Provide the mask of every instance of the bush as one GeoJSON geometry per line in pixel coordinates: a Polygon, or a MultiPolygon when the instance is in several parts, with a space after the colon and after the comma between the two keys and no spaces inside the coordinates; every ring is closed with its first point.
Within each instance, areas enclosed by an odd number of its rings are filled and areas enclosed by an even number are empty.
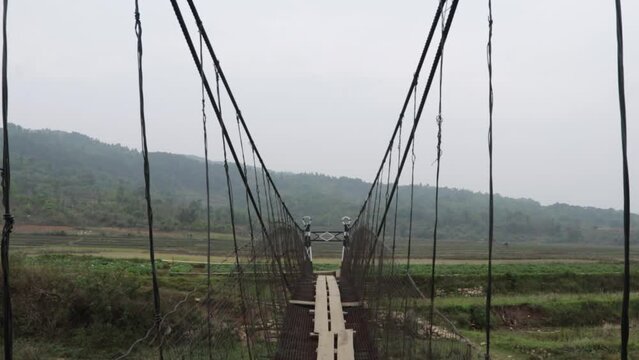
{"type": "Polygon", "coordinates": [[[193,267],[191,264],[185,263],[173,263],[170,268],[169,272],[172,273],[189,273],[193,271],[193,267]]]}

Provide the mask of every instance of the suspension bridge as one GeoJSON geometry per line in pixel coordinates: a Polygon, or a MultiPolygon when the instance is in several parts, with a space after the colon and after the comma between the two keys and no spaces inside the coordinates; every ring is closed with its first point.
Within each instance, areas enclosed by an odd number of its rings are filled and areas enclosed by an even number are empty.
{"type": "MultiPolygon", "coordinates": [[[[137,37],[140,113],[148,226],[149,252],[151,263],[154,326],[118,355],[117,359],[159,358],[164,359],[219,359],[250,358],[345,360],[390,359],[490,359],[492,277],[491,273],[493,233],[492,136],[493,91],[492,86],[492,5],[489,0],[488,38],[490,195],[488,276],[485,289],[486,303],[486,343],[476,344],[462,336],[451,321],[437,311],[435,277],[437,253],[437,194],[432,253],[431,280],[428,286],[415,282],[411,270],[414,219],[413,194],[416,165],[414,148],[416,132],[434,85],[439,88],[436,189],[439,189],[439,164],[441,159],[442,123],[441,95],[443,52],[460,0],[440,0],[426,35],[426,39],[381,162],[358,214],[353,218],[345,217],[330,231],[314,231],[311,216],[297,217],[292,214],[272,177],[249,129],[193,0],[186,0],[187,10],[175,0],[169,0],[201,83],[202,118],[208,219],[208,235],[206,296],[194,300],[194,292],[189,292],[184,299],[168,306],[163,303],[156,270],[150,164],[148,156],[144,102],[143,37],[141,12],[135,0],[135,32],[137,37]],[[221,130],[232,236],[234,248],[225,261],[232,262],[234,270],[223,280],[212,281],[211,260],[211,235],[208,156],[208,117],[211,111],[221,130]],[[313,243],[320,241],[342,248],[339,269],[331,271],[313,271],[313,243]],[[410,179],[408,199],[410,211],[408,229],[398,229],[399,183],[403,174],[410,179]],[[238,235],[235,216],[240,213],[248,217],[249,233],[247,239],[238,235]],[[238,198],[232,188],[231,176],[239,176],[243,185],[242,197],[238,198]],[[408,234],[406,251],[398,252],[397,243],[400,232],[408,234]]],[[[6,24],[8,0],[4,0],[3,111],[4,146],[2,179],[5,220],[2,242],[4,351],[6,359],[12,359],[13,337],[8,246],[13,220],[10,214],[9,191],[10,179],[8,119],[7,50],[6,24]]],[[[620,92],[625,180],[625,250],[626,258],[624,300],[621,318],[621,359],[627,359],[629,271],[629,189],[625,134],[625,112],[620,1],[617,0],[620,92]]]]}

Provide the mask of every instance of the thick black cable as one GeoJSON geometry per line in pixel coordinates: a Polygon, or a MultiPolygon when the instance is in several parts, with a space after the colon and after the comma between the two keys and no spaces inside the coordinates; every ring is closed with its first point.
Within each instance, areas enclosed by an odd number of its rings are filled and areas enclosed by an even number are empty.
{"type": "Polygon", "coordinates": [[[493,108],[494,104],[492,74],[492,43],[493,27],[492,4],[492,0],[488,0],[488,4],[489,16],[488,20],[489,28],[489,34],[487,48],[487,55],[489,82],[489,120],[488,141],[489,163],[489,211],[488,264],[485,313],[486,319],[486,352],[485,356],[487,360],[490,359],[491,322],[492,298],[492,263],[494,235],[494,200],[493,177],[493,108]]]}
{"type": "MultiPolygon", "coordinates": [[[[211,320],[212,316],[211,299],[211,216],[210,193],[210,174],[209,169],[208,146],[207,126],[206,107],[205,91],[203,79],[203,74],[201,71],[201,94],[202,116],[205,163],[206,208],[207,218],[207,335],[208,355],[209,359],[212,359],[212,331],[211,320]]],[[[200,61],[203,65],[202,37],[200,33],[199,49],[200,61]]],[[[203,66],[201,70],[203,71],[203,66]]]]}
{"type": "MultiPolygon", "coordinates": [[[[241,167],[237,153],[231,141],[229,133],[223,120],[219,109],[215,100],[209,83],[205,73],[201,70],[202,66],[200,62],[191,37],[178,4],[176,0],[170,0],[175,14],[192,57],[198,72],[204,75],[203,80],[208,98],[215,113],[224,138],[238,170],[241,179],[248,194],[263,232],[263,235],[267,241],[269,247],[276,262],[282,280],[286,288],[290,289],[288,281],[283,271],[280,259],[275,254],[272,242],[268,233],[266,225],[261,214],[258,209],[255,199],[249,185],[248,180],[241,167]]],[[[205,43],[207,38],[203,32],[205,43]]]]}
{"type": "Polygon", "coordinates": [[[255,150],[258,159],[262,168],[264,169],[266,176],[274,190],[279,201],[282,203],[287,214],[295,224],[298,230],[302,231],[301,227],[295,221],[293,216],[290,212],[278,190],[268,170],[252,136],[246,124],[238,104],[231,89],[217,57],[213,49],[212,45],[205,29],[193,0],[187,0],[190,9],[194,17],[199,30],[203,35],[206,46],[213,60],[222,82],[232,104],[238,116],[244,130],[246,132],[248,141],[255,150]]]}
{"type": "Polygon", "coordinates": [[[1,176],[2,194],[2,198],[4,209],[4,224],[2,232],[2,238],[0,246],[0,257],[2,265],[3,279],[3,331],[4,351],[5,359],[11,360],[13,353],[13,321],[11,295],[11,290],[9,280],[10,269],[9,260],[9,251],[10,235],[12,231],[14,223],[14,219],[10,211],[10,164],[9,141],[8,116],[8,77],[7,73],[8,63],[7,19],[8,13],[8,0],[4,0],[3,15],[3,44],[2,67],[2,94],[3,138],[3,164],[1,176]]]}
{"type": "MultiPolygon", "coordinates": [[[[215,74],[216,90],[217,100],[217,104],[219,108],[219,111],[221,115],[223,114],[222,107],[220,89],[219,83],[220,77],[217,68],[215,68],[215,74]]],[[[201,62],[202,67],[203,67],[203,63],[201,62]]]]}
{"type": "Polygon", "coordinates": [[[621,360],[628,360],[629,325],[630,283],[630,192],[629,171],[627,149],[627,129],[625,95],[624,63],[623,46],[623,29],[621,0],[616,0],[616,23],[617,45],[618,77],[618,84],[620,115],[621,132],[622,154],[623,170],[624,224],[624,270],[623,285],[624,283],[622,306],[621,329],[621,360]]]}
{"type": "MultiPolygon", "coordinates": [[[[444,52],[442,51],[439,68],[439,89],[438,114],[436,118],[437,128],[436,165],[435,207],[435,216],[433,230],[433,240],[431,260],[430,295],[429,320],[429,335],[428,350],[429,358],[433,358],[433,351],[432,342],[434,326],[434,315],[436,291],[436,265],[437,253],[438,233],[439,211],[440,170],[441,166],[441,158],[442,152],[441,148],[442,138],[442,124],[443,120],[442,113],[443,83],[444,52]]],[[[442,30],[443,35],[445,21],[445,13],[443,13],[441,18],[442,30]]]]}
{"type": "MultiPolygon", "coordinates": [[[[150,190],[150,170],[146,131],[146,126],[144,100],[143,70],[142,61],[143,57],[142,32],[138,0],[135,0],[135,30],[137,38],[137,61],[138,69],[139,91],[140,118],[142,145],[142,150],[145,186],[145,194],[147,209],[148,230],[149,242],[149,252],[151,264],[152,281],[154,305],[154,310],[156,329],[159,333],[159,327],[161,318],[160,295],[156,268],[154,247],[153,226],[153,215],[150,190]]],[[[159,357],[163,360],[163,350],[160,344],[159,351],[159,357]]]]}
{"type": "Polygon", "coordinates": [[[380,179],[386,161],[389,155],[392,150],[392,146],[399,130],[400,125],[402,122],[414,91],[416,90],[420,74],[437,27],[439,19],[442,13],[446,0],[440,0],[439,4],[437,9],[427,36],[427,39],[419,59],[417,67],[414,73],[412,81],[402,107],[400,114],[387,148],[366,199],[363,204],[357,217],[353,223],[353,227],[359,220],[359,216],[363,213],[367,203],[370,199],[376,184],[380,179]]]}

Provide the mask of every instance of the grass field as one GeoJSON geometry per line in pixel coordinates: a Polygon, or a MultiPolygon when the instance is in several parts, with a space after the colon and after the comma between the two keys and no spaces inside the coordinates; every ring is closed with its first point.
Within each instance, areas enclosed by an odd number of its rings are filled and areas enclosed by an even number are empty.
{"type": "MultiPolygon", "coordinates": [[[[17,232],[11,252],[25,255],[14,257],[17,294],[16,318],[19,358],[28,359],[52,358],[83,359],[98,354],[103,359],[124,348],[150,325],[150,266],[143,232],[115,229],[31,228],[17,232]],[[73,309],[86,309],[94,320],[87,324],[74,317],[73,309]],[[31,293],[43,294],[60,298],[58,302],[45,302],[31,293]],[[99,323],[111,323],[107,329],[99,323]],[[92,300],[98,294],[99,302],[92,300]]],[[[494,269],[493,345],[495,359],[617,359],[619,346],[619,319],[621,299],[621,248],[611,247],[535,244],[511,244],[498,249],[494,269]]],[[[484,306],[483,287],[486,275],[485,243],[442,240],[436,273],[436,307],[451,320],[463,334],[479,346],[483,346],[484,306]]],[[[195,289],[202,294],[205,269],[206,240],[203,233],[158,233],[158,265],[163,297],[168,305],[195,289]]],[[[212,272],[219,274],[227,273],[233,268],[231,240],[227,234],[215,234],[212,272]]],[[[422,257],[412,260],[411,272],[421,289],[428,289],[430,280],[429,248],[426,241],[414,251],[422,257]]],[[[338,268],[339,244],[319,243],[314,249],[316,271],[338,268]]],[[[631,298],[631,349],[633,357],[639,359],[639,294],[634,292],[631,298]]],[[[633,270],[632,287],[639,290],[639,271],[633,270]]],[[[633,261],[639,260],[639,252],[633,252],[633,261]]],[[[426,310],[428,301],[421,303],[426,310]]]]}
{"type": "MultiPolygon", "coordinates": [[[[148,256],[147,250],[148,246],[145,229],[91,228],[80,228],[57,226],[45,226],[23,225],[16,228],[12,246],[17,251],[33,254],[44,253],[53,253],[103,256],[117,258],[144,258],[148,256]]],[[[572,244],[512,243],[495,246],[494,259],[498,262],[547,262],[565,261],[573,263],[583,261],[618,261],[622,256],[622,248],[618,246],[604,246],[572,244]]],[[[163,259],[172,259],[190,261],[204,261],[207,247],[206,233],[181,231],[171,232],[155,232],[156,250],[163,259]]],[[[480,241],[468,241],[443,239],[438,246],[438,263],[483,263],[487,255],[487,243],[480,241]]],[[[314,242],[313,247],[314,258],[323,263],[338,263],[341,255],[341,245],[337,243],[314,242]]],[[[212,255],[217,258],[225,258],[232,255],[233,245],[231,235],[215,233],[212,236],[212,255]]],[[[412,252],[413,263],[430,262],[429,258],[432,251],[430,240],[414,239],[412,252]]],[[[399,260],[405,258],[407,247],[406,239],[398,239],[396,253],[399,260]]],[[[240,233],[238,237],[241,246],[249,241],[247,234],[240,233]]],[[[634,247],[631,253],[632,260],[639,261],[639,248],[634,247]]]]}

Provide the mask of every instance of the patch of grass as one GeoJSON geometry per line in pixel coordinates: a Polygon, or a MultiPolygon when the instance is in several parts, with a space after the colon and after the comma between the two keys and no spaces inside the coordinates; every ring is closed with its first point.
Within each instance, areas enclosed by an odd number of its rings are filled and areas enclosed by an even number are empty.
{"type": "Polygon", "coordinates": [[[191,273],[193,270],[193,265],[186,263],[175,263],[170,266],[170,268],[169,272],[173,274],[186,273],[191,273]]]}
{"type": "MultiPolygon", "coordinates": [[[[623,264],[618,262],[599,262],[577,263],[550,262],[546,263],[532,263],[523,262],[519,263],[494,264],[492,269],[493,275],[497,276],[510,274],[519,276],[526,275],[557,274],[591,275],[594,274],[619,274],[623,273],[623,264]]],[[[444,264],[436,266],[436,274],[440,276],[461,276],[487,274],[487,264],[444,264]]],[[[426,264],[411,265],[411,273],[415,275],[430,275],[431,271],[431,266],[426,264]]],[[[639,269],[635,271],[639,273],[639,269]]]]}
{"type": "Polygon", "coordinates": [[[340,266],[339,264],[323,263],[313,263],[313,271],[317,272],[318,271],[332,271],[339,270],[340,266]]]}
{"type": "MultiPolygon", "coordinates": [[[[539,263],[495,264],[493,269],[494,293],[499,294],[531,294],[548,292],[583,293],[616,292],[623,290],[622,275],[623,271],[622,264],[613,262],[594,262],[592,263],[539,263]]],[[[458,295],[466,289],[484,286],[487,270],[486,264],[445,264],[436,266],[436,287],[439,295],[458,295]]],[[[418,285],[423,289],[429,289],[430,279],[430,265],[417,264],[411,267],[411,274],[418,285]]],[[[631,278],[632,288],[639,288],[639,269],[635,269],[631,278]]]]}
{"type": "MultiPolygon", "coordinates": [[[[491,333],[492,348],[495,349],[495,359],[523,359],[527,360],[538,359],[574,360],[593,359],[619,359],[619,328],[607,325],[598,327],[574,328],[544,328],[522,331],[496,330],[491,333]]],[[[639,358],[639,338],[633,337],[629,347],[631,359],[639,358]]],[[[477,342],[483,341],[484,332],[474,331],[464,331],[465,335],[477,342]]]]}
{"type": "MultiPolygon", "coordinates": [[[[621,294],[542,294],[529,296],[497,296],[493,298],[493,310],[492,315],[494,327],[519,328],[552,327],[573,327],[594,326],[618,321],[621,307],[621,294]]],[[[463,328],[481,328],[485,327],[484,297],[456,297],[454,298],[437,298],[437,306],[440,311],[463,328]]],[[[634,293],[631,298],[630,316],[635,319],[639,319],[639,294],[634,293]]],[[[422,306],[427,307],[425,300],[422,306]]]]}

